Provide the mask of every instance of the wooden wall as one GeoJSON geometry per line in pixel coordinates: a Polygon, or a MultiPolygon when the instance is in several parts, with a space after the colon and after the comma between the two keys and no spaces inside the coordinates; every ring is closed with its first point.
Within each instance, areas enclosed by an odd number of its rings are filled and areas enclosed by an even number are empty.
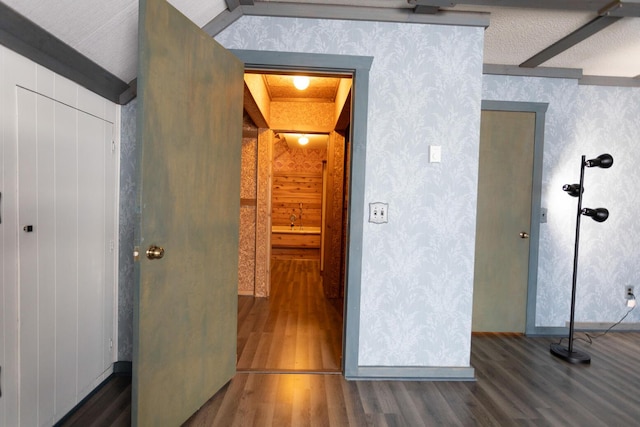
{"type": "MultiPolygon", "coordinates": [[[[272,225],[288,226],[292,223],[290,218],[292,214],[296,216],[294,223],[296,228],[320,227],[322,218],[322,174],[298,172],[274,173],[272,192],[272,225]],[[299,205],[302,204],[302,213],[299,205]]],[[[272,257],[281,258],[293,258],[320,259],[320,235],[303,234],[297,235],[272,233],[272,257]]]]}
{"type": "Polygon", "coordinates": [[[306,226],[320,227],[321,223],[322,193],[322,174],[299,172],[294,172],[284,173],[280,172],[273,175],[272,199],[272,225],[277,226],[287,226],[291,223],[290,218],[292,214],[296,216],[295,227],[306,226]],[[302,216],[300,212],[302,208],[302,216]]]}

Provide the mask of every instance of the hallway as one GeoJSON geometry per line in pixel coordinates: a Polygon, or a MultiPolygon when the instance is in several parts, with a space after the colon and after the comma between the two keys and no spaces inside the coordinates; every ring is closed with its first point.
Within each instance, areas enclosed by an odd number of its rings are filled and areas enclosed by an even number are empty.
{"type": "Polygon", "coordinates": [[[269,298],[257,298],[249,296],[238,296],[238,371],[265,372],[301,371],[306,372],[341,372],[342,327],[342,300],[327,300],[323,294],[318,260],[296,259],[273,259],[271,273],[271,294],[269,298]]]}

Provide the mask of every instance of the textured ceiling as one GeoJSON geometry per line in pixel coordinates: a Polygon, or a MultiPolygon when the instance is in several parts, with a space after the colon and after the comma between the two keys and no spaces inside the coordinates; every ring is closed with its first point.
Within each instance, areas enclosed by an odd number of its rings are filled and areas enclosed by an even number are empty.
{"type": "MultiPolygon", "coordinates": [[[[552,44],[594,19],[597,15],[593,12],[490,7],[474,6],[458,6],[454,10],[464,10],[483,11],[491,14],[491,23],[485,32],[485,40],[484,63],[491,64],[518,65],[552,44]]],[[[640,75],[640,18],[624,18],[541,65],[545,67],[573,68],[582,69],[585,75],[625,77],[634,77],[640,75]]]]}
{"type": "MultiPolygon", "coordinates": [[[[0,0],[8,6],[29,19],[124,81],[129,82],[136,77],[138,0],[0,0]]],[[[596,12],[526,9],[479,6],[456,6],[453,10],[487,11],[491,13],[490,26],[486,31],[485,42],[484,62],[488,64],[517,65],[596,17],[596,12]]],[[[584,75],[635,77],[640,75],[640,18],[626,17],[546,62],[540,66],[583,69],[584,75]]],[[[221,13],[227,10],[227,2],[223,0],[168,0],[171,4],[200,26],[204,26],[221,13]]],[[[411,8],[410,4],[404,0],[279,0],[288,3],[309,3],[331,5],[365,6],[379,8],[411,8]]],[[[625,0],[632,3],[637,0],[625,0]]],[[[255,0],[256,4],[263,2],[255,0]]]]}

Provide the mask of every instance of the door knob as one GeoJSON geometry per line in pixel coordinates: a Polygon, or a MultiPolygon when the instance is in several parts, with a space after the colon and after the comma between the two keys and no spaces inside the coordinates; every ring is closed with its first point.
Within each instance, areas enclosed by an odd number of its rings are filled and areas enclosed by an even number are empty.
{"type": "Polygon", "coordinates": [[[164,249],[161,247],[153,245],[152,245],[147,249],[146,254],[147,258],[151,260],[159,259],[163,258],[164,254],[164,249]]]}
{"type": "Polygon", "coordinates": [[[529,234],[525,232],[520,232],[519,235],[522,239],[527,239],[529,238],[529,234]]]}

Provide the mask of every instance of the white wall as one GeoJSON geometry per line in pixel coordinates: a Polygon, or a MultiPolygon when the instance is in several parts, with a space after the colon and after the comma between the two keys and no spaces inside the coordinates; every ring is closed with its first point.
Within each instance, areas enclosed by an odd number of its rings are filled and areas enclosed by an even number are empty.
{"type": "Polygon", "coordinates": [[[0,402],[0,426],[35,425],[50,425],[63,416],[110,373],[115,354],[114,315],[117,256],[117,189],[118,149],[112,151],[112,142],[118,138],[118,107],[69,81],[0,46],[0,190],[2,194],[0,236],[2,292],[1,296],[0,363],[2,367],[2,398],[0,402]],[[23,225],[34,226],[33,233],[23,232],[23,225]]]}
{"type": "MultiPolygon", "coordinates": [[[[637,269],[637,261],[640,257],[640,226],[637,219],[640,208],[640,196],[636,186],[640,179],[640,170],[637,166],[640,159],[640,88],[579,86],[577,80],[542,78],[495,76],[483,77],[483,99],[506,101],[547,102],[549,106],[546,116],[542,193],[542,207],[548,208],[548,223],[540,225],[540,240],[536,326],[564,326],[569,320],[577,200],[566,195],[562,190],[562,184],[579,182],[580,157],[584,154],[590,159],[606,152],[614,156],[614,165],[609,169],[586,169],[583,207],[606,207],[610,212],[610,218],[602,224],[583,216],[581,226],[575,322],[616,323],[627,311],[623,295],[625,285],[635,285],[636,294],[640,293],[640,274],[637,269]]],[[[628,322],[640,322],[640,312],[636,309],[624,320],[628,322]]]]}
{"type": "Polygon", "coordinates": [[[364,218],[361,291],[361,310],[358,365],[376,367],[469,367],[474,258],[479,131],[481,99],[483,28],[328,20],[250,17],[244,16],[215,38],[226,48],[370,56],[374,57],[370,74],[366,166],[365,202],[389,202],[389,224],[373,225],[364,218]],[[428,163],[428,145],[442,145],[442,163],[428,163]]]}

